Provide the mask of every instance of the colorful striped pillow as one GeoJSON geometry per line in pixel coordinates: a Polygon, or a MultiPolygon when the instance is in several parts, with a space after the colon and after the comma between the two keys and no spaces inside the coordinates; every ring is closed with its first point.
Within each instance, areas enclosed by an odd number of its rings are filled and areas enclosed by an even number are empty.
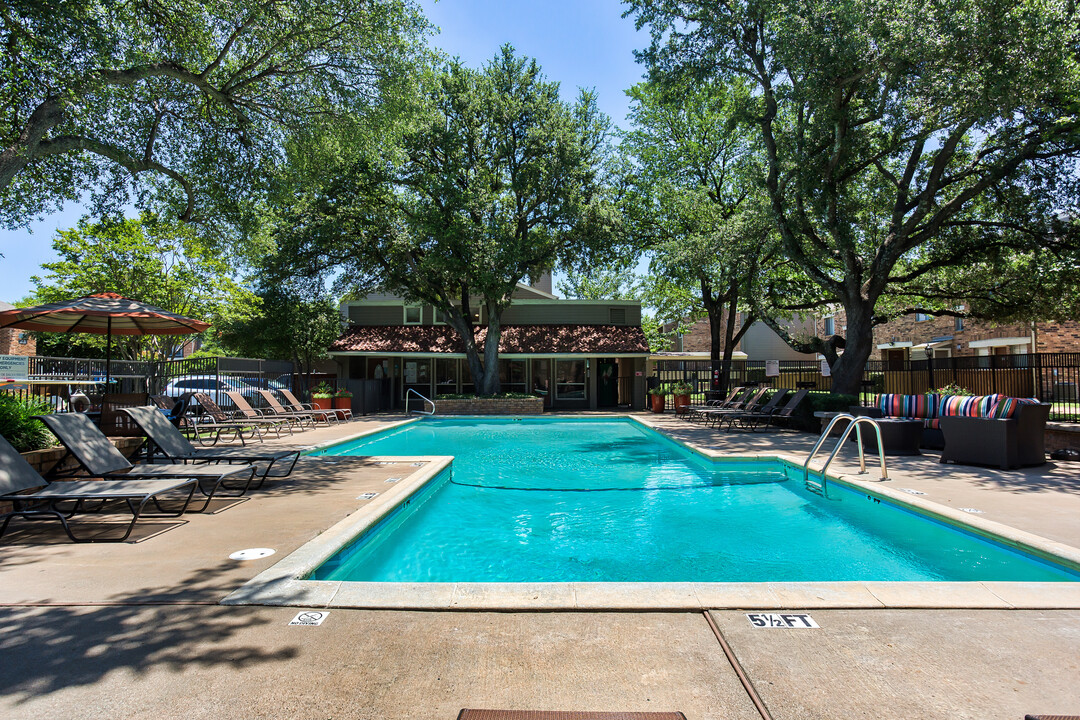
{"type": "Polygon", "coordinates": [[[1017,398],[1002,396],[1000,400],[991,408],[989,417],[1000,419],[1007,419],[1015,416],[1020,405],[1036,405],[1041,403],[1037,398],[1017,398]]]}
{"type": "Polygon", "coordinates": [[[978,401],[982,399],[981,396],[973,396],[951,395],[941,397],[939,409],[939,416],[944,417],[953,417],[976,416],[978,401]]]}
{"type": "Polygon", "coordinates": [[[936,395],[931,394],[917,395],[891,394],[882,394],[879,398],[878,407],[884,416],[889,417],[914,418],[927,418],[934,417],[936,409],[936,395]]]}

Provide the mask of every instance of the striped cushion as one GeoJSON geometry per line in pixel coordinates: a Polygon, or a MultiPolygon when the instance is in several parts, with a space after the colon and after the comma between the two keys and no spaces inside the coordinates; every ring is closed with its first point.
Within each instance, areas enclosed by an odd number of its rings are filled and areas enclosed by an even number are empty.
{"type": "Polygon", "coordinates": [[[1002,419],[1014,417],[1020,405],[1036,405],[1041,403],[1037,398],[1015,398],[1002,396],[1000,400],[991,407],[988,417],[1002,419]]]}
{"type": "Polygon", "coordinates": [[[881,394],[879,398],[878,407],[884,416],[889,417],[912,418],[930,418],[936,415],[937,404],[936,402],[937,396],[932,394],[916,395],[890,394],[881,394]]]}
{"type": "Polygon", "coordinates": [[[945,396],[940,399],[939,415],[943,417],[947,416],[954,417],[989,417],[993,407],[1005,396],[995,394],[983,396],[945,396]]]}
{"type": "Polygon", "coordinates": [[[931,418],[924,420],[924,428],[936,429],[940,429],[940,418],[931,418]]]}

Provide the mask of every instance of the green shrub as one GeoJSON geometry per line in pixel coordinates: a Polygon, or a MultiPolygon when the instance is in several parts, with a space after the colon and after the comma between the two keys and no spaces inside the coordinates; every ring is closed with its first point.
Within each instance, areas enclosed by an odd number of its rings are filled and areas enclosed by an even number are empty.
{"type": "Polygon", "coordinates": [[[849,408],[860,404],[858,396],[852,395],[835,394],[822,391],[811,391],[804,400],[793,413],[790,422],[792,427],[797,429],[816,433],[820,433],[821,428],[820,419],[813,416],[815,412],[848,412],[849,408]]]}
{"type": "Polygon", "coordinates": [[[6,392],[0,392],[0,434],[5,438],[21,453],[49,447],[55,444],[55,439],[44,424],[31,416],[47,414],[53,410],[47,403],[34,399],[24,400],[17,396],[6,392]]]}
{"type": "Polygon", "coordinates": [[[934,392],[940,395],[973,396],[975,393],[955,383],[951,383],[940,387],[933,391],[934,392]]]}

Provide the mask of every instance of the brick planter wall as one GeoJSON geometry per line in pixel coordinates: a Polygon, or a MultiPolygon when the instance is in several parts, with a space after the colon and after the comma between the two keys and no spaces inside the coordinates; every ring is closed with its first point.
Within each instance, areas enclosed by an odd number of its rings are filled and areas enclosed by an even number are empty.
{"type": "Polygon", "coordinates": [[[1046,427],[1045,434],[1045,447],[1047,454],[1056,450],[1065,449],[1080,450],[1080,424],[1053,422],[1049,422],[1046,427]]]}
{"type": "Polygon", "coordinates": [[[516,399],[479,398],[461,399],[436,399],[436,415],[543,415],[543,397],[516,399]]]}

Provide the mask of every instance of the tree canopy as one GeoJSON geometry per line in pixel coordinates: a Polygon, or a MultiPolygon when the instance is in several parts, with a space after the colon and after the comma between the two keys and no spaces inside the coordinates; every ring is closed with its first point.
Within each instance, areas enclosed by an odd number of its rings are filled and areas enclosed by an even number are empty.
{"type": "Polygon", "coordinates": [[[508,45],[481,70],[472,70],[453,60],[433,79],[422,114],[411,120],[396,147],[383,146],[368,154],[309,201],[299,202],[283,220],[281,257],[291,259],[295,272],[313,269],[337,273],[339,289],[360,295],[377,288],[434,307],[462,337],[474,383],[481,395],[499,392],[498,351],[502,315],[519,283],[562,264],[580,266],[609,246],[605,242],[617,217],[604,185],[608,120],[598,112],[593,95],[584,91],[573,105],[560,100],[558,84],[545,80],[536,61],[518,57],[508,45]],[[478,343],[477,330],[486,326],[486,340],[478,343]]]}
{"type": "Polygon", "coordinates": [[[1046,250],[1069,262],[1076,250],[1074,230],[1060,213],[1075,208],[1080,133],[1077,11],[1071,2],[960,0],[945,5],[921,0],[898,4],[869,0],[782,0],[770,4],[742,0],[721,4],[699,0],[631,0],[629,12],[652,31],[653,43],[642,56],[655,77],[671,84],[689,78],[752,84],[743,115],[761,146],[762,180],[783,250],[802,276],[780,283],[768,302],[785,312],[808,311],[834,302],[846,311],[847,337],[788,340],[799,350],[823,353],[830,362],[836,391],[854,393],[872,346],[872,326],[920,306],[928,296],[943,313],[951,294],[986,294],[1003,278],[963,271],[981,262],[998,269],[1020,268],[993,259],[1046,250]],[[981,280],[981,288],[958,284],[957,292],[936,293],[958,268],[968,281],[981,280]]]}
{"type": "MultiPolygon", "coordinates": [[[[51,303],[103,292],[113,292],[172,312],[214,323],[252,298],[233,277],[228,265],[198,242],[190,226],[145,214],[139,219],[93,222],[83,219],[76,228],[59,231],[52,244],[59,258],[42,266],[49,274],[30,277],[36,288],[31,303],[51,303]]],[[[150,356],[154,359],[168,359],[178,347],[189,340],[189,336],[152,335],[148,336],[114,336],[114,350],[120,358],[135,359],[150,356]]],[[[105,346],[105,336],[61,333],[40,333],[38,343],[40,354],[97,356],[105,346]]]]}
{"type": "Polygon", "coordinates": [[[428,26],[411,0],[372,2],[365,0],[48,0],[14,0],[0,5],[0,223],[14,228],[89,191],[95,215],[122,208],[133,198],[145,202],[149,197],[170,204],[182,220],[204,220],[238,210],[246,199],[260,192],[289,132],[314,126],[346,124],[401,92],[398,86],[416,73],[410,66],[428,26]]]}

